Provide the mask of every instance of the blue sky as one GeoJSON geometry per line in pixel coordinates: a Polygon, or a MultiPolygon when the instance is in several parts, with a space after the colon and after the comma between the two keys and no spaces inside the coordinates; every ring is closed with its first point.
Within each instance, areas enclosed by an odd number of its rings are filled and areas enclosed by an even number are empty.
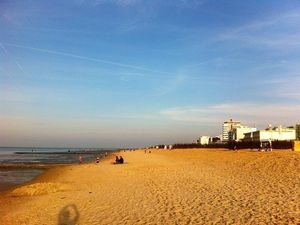
{"type": "Polygon", "coordinates": [[[30,146],[101,147],[142,146],[163,143],[188,142],[194,141],[199,135],[217,135],[221,133],[221,123],[231,118],[240,120],[247,125],[254,125],[261,129],[269,124],[293,125],[299,121],[300,99],[300,1],[279,1],[167,0],[163,1],[129,0],[65,0],[55,1],[5,0],[0,2],[0,146],[30,146]]]}

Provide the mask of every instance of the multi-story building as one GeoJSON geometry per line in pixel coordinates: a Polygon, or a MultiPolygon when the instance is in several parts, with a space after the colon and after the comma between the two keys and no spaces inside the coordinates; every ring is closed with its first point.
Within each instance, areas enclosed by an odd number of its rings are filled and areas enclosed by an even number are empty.
{"type": "Polygon", "coordinates": [[[296,124],[295,128],[296,130],[296,139],[299,140],[300,140],[300,124],[296,124]]]}
{"type": "Polygon", "coordinates": [[[264,130],[260,130],[252,132],[245,133],[245,137],[244,137],[243,141],[253,141],[272,140],[295,140],[296,138],[296,130],[293,128],[284,128],[280,126],[278,127],[270,128],[270,127],[264,130]]]}
{"type": "Polygon", "coordinates": [[[233,129],[233,130],[229,132],[229,135],[228,140],[231,141],[239,141],[243,139],[244,139],[245,135],[245,133],[253,132],[257,131],[257,128],[245,126],[240,125],[242,126],[238,127],[237,127],[233,129]]]}
{"type": "Polygon", "coordinates": [[[200,136],[198,140],[197,139],[197,143],[202,145],[209,144],[211,141],[211,137],[209,136],[200,136]]]}
{"type": "Polygon", "coordinates": [[[231,118],[230,121],[225,121],[222,126],[222,142],[228,142],[230,138],[229,138],[234,129],[238,127],[241,127],[241,123],[238,121],[233,121],[231,118]]]}

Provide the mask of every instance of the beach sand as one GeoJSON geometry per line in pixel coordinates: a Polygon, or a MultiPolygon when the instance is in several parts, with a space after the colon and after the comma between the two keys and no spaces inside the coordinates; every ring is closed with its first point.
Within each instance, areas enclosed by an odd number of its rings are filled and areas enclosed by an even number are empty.
{"type": "Polygon", "coordinates": [[[300,153],[289,151],[257,152],[246,150],[236,152],[224,150],[154,150],[146,155],[143,150],[117,153],[124,157],[126,164],[120,165],[112,165],[113,155],[97,164],[88,164],[56,167],[49,170],[29,184],[24,185],[1,195],[0,200],[0,224],[6,225],[19,224],[80,224],[84,225],[95,224],[256,224],[300,224],[300,153]]]}

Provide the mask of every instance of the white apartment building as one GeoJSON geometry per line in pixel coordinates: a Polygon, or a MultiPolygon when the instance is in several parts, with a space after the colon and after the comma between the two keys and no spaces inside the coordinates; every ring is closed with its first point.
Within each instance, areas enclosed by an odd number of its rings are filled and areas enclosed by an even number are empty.
{"type": "Polygon", "coordinates": [[[257,128],[245,126],[240,125],[242,126],[238,127],[237,127],[233,129],[233,130],[229,132],[229,135],[228,140],[231,141],[236,140],[234,141],[239,141],[243,139],[244,139],[245,135],[245,133],[253,132],[257,131],[257,128]]]}
{"type": "Polygon", "coordinates": [[[209,136],[200,136],[198,140],[197,139],[197,143],[202,145],[209,144],[211,139],[211,137],[209,136]]]}
{"type": "Polygon", "coordinates": [[[296,130],[293,128],[284,128],[280,126],[279,127],[275,127],[271,129],[270,128],[268,129],[255,131],[253,132],[245,133],[245,138],[242,140],[247,141],[253,141],[272,140],[295,140],[296,138],[296,130]]]}
{"type": "Polygon", "coordinates": [[[228,142],[229,140],[229,135],[231,131],[232,133],[234,129],[238,127],[241,127],[241,123],[238,121],[233,121],[231,118],[229,121],[225,121],[222,126],[222,142],[228,142]]]}

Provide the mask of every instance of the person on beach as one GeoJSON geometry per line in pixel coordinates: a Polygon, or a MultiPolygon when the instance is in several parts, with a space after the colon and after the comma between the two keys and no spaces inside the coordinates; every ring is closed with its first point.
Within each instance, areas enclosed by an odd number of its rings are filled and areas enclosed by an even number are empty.
{"type": "Polygon", "coordinates": [[[122,156],[120,156],[119,161],[120,164],[123,164],[124,162],[124,160],[122,156]]]}
{"type": "Polygon", "coordinates": [[[83,159],[84,161],[83,156],[80,155],[79,158],[79,162],[80,164],[83,163],[83,159]]]}
{"type": "Polygon", "coordinates": [[[236,151],[237,151],[237,143],[234,139],[233,146],[233,150],[236,151]]]}
{"type": "Polygon", "coordinates": [[[119,157],[117,156],[116,155],[115,164],[118,164],[119,162],[119,157]]]}
{"type": "Polygon", "coordinates": [[[262,151],[263,149],[263,143],[261,141],[259,145],[258,151],[262,151]]]}
{"type": "Polygon", "coordinates": [[[96,159],[96,163],[97,165],[100,161],[100,158],[98,156],[96,159]]]}
{"type": "Polygon", "coordinates": [[[272,142],[269,138],[268,143],[268,150],[271,151],[272,151],[272,142]]]}

